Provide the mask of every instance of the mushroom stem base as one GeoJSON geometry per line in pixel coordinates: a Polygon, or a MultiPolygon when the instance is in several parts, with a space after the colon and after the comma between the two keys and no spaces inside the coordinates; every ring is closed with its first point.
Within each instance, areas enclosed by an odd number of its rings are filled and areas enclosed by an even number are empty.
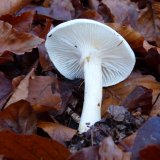
{"type": "Polygon", "coordinates": [[[102,92],[102,76],[101,63],[101,59],[100,59],[96,57],[86,57],[86,59],[84,61],[84,71],[85,87],[84,100],[82,112],[79,127],[79,132],[82,133],[86,131],[90,128],[90,126],[101,119],[101,110],[102,92]]]}

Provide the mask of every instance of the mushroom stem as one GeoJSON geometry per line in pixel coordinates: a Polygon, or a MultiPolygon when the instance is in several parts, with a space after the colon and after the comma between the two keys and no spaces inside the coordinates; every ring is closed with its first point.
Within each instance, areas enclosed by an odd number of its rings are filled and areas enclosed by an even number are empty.
{"type": "Polygon", "coordinates": [[[79,127],[79,132],[82,133],[86,131],[90,128],[90,126],[101,119],[101,110],[102,92],[102,75],[101,62],[101,58],[89,56],[84,59],[84,71],[85,87],[84,100],[82,112],[79,127]]]}

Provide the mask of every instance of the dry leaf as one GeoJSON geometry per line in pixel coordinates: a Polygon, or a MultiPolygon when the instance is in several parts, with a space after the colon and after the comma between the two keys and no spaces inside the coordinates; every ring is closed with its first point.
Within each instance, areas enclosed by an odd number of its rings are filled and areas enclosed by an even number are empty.
{"type": "Polygon", "coordinates": [[[5,106],[5,108],[9,105],[22,99],[25,99],[23,100],[27,99],[28,95],[29,80],[30,78],[34,73],[34,69],[32,69],[24,79],[23,79],[15,90],[13,94],[5,106]]]}
{"type": "Polygon", "coordinates": [[[130,160],[131,154],[128,152],[124,152],[115,145],[111,137],[107,137],[109,138],[106,138],[101,142],[99,146],[95,147],[91,147],[85,148],[79,151],[74,154],[68,159],[66,160],[130,160]]]}
{"type": "Polygon", "coordinates": [[[160,145],[158,144],[156,145],[149,145],[143,149],[141,150],[139,154],[140,154],[140,159],[147,160],[159,160],[160,156],[160,145]]]}
{"type": "Polygon", "coordinates": [[[20,32],[13,28],[10,24],[6,22],[0,21],[0,29],[1,27],[0,33],[1,37],[0,42],[1,47],[0,50],[1,55],[4,51],[9,51],[14,53],[17,54],[23,54],[23,53],[32,51],[33,48],[37,47],[37,45],[42,43],[43,41],[44,40],[38,37],[28,33],[20,32]]]}
{"type": "Polygon", "coordinates": [[[20,32],[29,32],[31,28],[31,25],[33,20],[34,12],[30,11],[26,12],[24,12],[24,13],[18,16],[15,16],[8,14],[0,17],[0,21],[1,20],[10,24],[10,26],[11,24],[13,28],[20,32]]]}
{"type": "Polygon", "coordinates": [[[6,130],[10,130],[15,132],[17,133],[30,134],[35,132],[36,131],[36,127],[37,121],[36,115],[33,110],[31,106],[27,101],[22,100],[12,104],[5,109],[1,112],[0,113],[0,131],[6,130]]]}
{"type": "Polygon", "coordinates": [[[62,144],[65,144],[65,142],[71,140],[71,138],[75,135],[77,131],[75,129],[69,128],[65,126],[55,123],[49,122],[39,122],[37,125],[38,127],[42,129],[53,139],[57,141],[62,144]]]}
{"type": "Polygon", "coordinates": [[[160,46],[160,35],[159,37],[160,29],[160,2],[158,1],[151,1],[153,2],[148,2],[146,7],[142,10],[140,10],[137,21],[135,29],[141,33],[145,38],[145,39],[149,41],[153,41],[156,42],[157,45],[160,46]]]}
{"type": "Polygon", "coordinates": [[[49,58],[48,54],[44,45],[45,44],[41,44],[38,48],[39,52],[39,61],[41,66],[43,70],[43,71],[47,71],[52,69],[53,68],[53,64],[49,58]]]}
{"type": "Polygon", "coordinates": [[[7,14],[12,14],[16,12],[31,2],[31,0],[24,0],[26,1],[22,0],[6,0],[8,1],[4,0],[1,0],[0,7],[1,8],[0,12],[0,16],[7,14]]]}
{"type": "Polygon", "coordinates": [[[139,159],[140,157],[139,151],[144,148],[148,146],[148,145],[152,145],[159,144],[160,142],[160,117],[153,117],[151,118],[138,130],[137,135],[135,139],[134,146],[133,144],[132,151],[132,159],[135,160],[139,159]]]}
{"type": "Polygon", "coordinates": [[[148,89],[142,86],[137,86],[122,102],[121,105],[127,107],[129,111],[132,111],[138,109],[136,108],[141,108],[142,114],[147,114],[147,116],[150,112],[152,108],[152,89],[148,89]]]}
{"type": "Polygon", "coordinates": [[[70,154],[67,148],[64,147],[64,146],[53,140],[34,135],[18,135],[14,133],[7,131],[3,131],[5,132],[0,132],[0,155],[2,155],[10,159],[17,160],[61,160],[65,160],[70,154]]]}
{"type": "Polygon", "coordinates": [[[28,97],[27,95],[26,100],[30,102],[34,107],[34,109],[38,112],[44,110],[49,107],[50,109],[54,110],[58,110],[62,109],[61,106],[62,101],[61,96],[58,90],[59,85],[58,87],[57,79],[55,77],[43,76],[34,76],[34,78],[30,79],[28,89],[28,97]],[[54,85],[55,86],[54,93],[52,91],[52,85],[54,85]]]}
{"type": "Polygon", "coordinates": [[[103,19],[101,15],[94,10],[92,10],[88,9],[88,10],[82,12],[82,15],[81,13],[79,17],[78,15],[78,18],[82,18],[95,20],[103,23],[103,19]]]}
{"type": "Polygon", "coordinates": [[[13,53],[7,51],[3,53],[0,57],[0,65],[1,65],[5,64],[9,62],[13,62],[14,61],[13,54],[13,53]]]}
{"type": "Polygon", "coordinates": [[[12,90],[13,90],[12,85],[10,80],[5,77],[4,73],[0,72],[0,109],[2,109],[3,105],[4,105],[11,94],[12,90]]]}
{"type": "Polygon", "coordinates": [[[143,47],[144,38],[139,32],[135,31],[132,27],[128,26],[126,26],[116,23],[107,23],[107,25],[108,25],[115,30],[125,38],[125,39],[130,45],[133,50],[140,52],[145,52],[145,51],[143,47]]]}
{"type": "MultiPolygon", "coordinates": [[[[104,87],[103,94],[102,111],[102,115],[105,115],[107,108],[111,105],[120,105],[123,100],[131,93],[136,86],[142,86],[153,90],[153,95],[152,93],[153,98],[153,102],[155,101],[157,97],[160,92],[160,83],[156,81],[154,77],[150,75],[143,75],[137,72],[133,72],[126,80],[114,86],[109,87],[105,88],[104,87]]],[[[151,112],[151,115],[155,115],[159,113],[160,113],[160,101],[157,101],[157,102],[154,106],[151,112]]]]}

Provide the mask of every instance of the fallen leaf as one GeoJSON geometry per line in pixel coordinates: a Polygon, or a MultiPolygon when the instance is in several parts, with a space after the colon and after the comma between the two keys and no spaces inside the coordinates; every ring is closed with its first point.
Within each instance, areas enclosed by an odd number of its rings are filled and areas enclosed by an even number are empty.
{"type": "Polygon", "coordinates": [[[17,54],[23,54],[23,53],[32,51],[33,48],[37,47],[37,45],[42,43],[43,41],[44,40],[38,37],[28,33],[20,32],[13,28],[10,24],[6,22],[0,21],[0,29],[1,27],[0,33],[1,37],[0,42],[1,47],[0,50],[1,55],[4,51],[9,51],[14,53],[17,54]]]}
{"type": "Polygon", "coordinates": [[[39,61],[41,66],[43,70],[44,71],[48,71],[52,69],[53,69],[53,64],[49,58],[49,57],[44,44],[40,44],[42,45],[38,46],[39,54],[39,61]]]}
{"type": "Polygon", "coordinates": [[[152,90],[141,86],[137,86],[122,102],[121,105],[126,107],[131,111],[136,110],[136,108],[141,108],[142,112],[142,114],[149,114],[152,108],[152,90]]]}
{"type": "Polygon", "coordinates": [[[96,8],[99,3],[102,3],[107,6],[106,7],[110,9],[111,13],[114,17],[114,22],[124,25],[129,25],[137,31],[141,33],[147,41],[154,41],[159,47],[160,43],[159,32],[160,32],[159,27],[160,29],[160,14],[159,10],[160,6],[160,2],[158,1],[148,1],[144,2],[146,3],[144,7],[140,8],[139,8],[138,4],[135,3],[129,0],[111,0],[113,1],[107,0],[103,0],[97,4],[98,3],[94,2],[98,0],[90,0],[93,7],[96,8]]]}
{"type": "Polygon", "coordinates": [[[26,12],[24,12],[24,13],[18,16],[14,16],[10,14],[4,15],[0,17],[0,20],[8,23],[11,25],[12,25],[13,28],[20,32],[29,32],[31,29],[31,25],[33,21],[34,12],[30,11],[26,12]]]}
{"type": "Polygon", "coordinates": [[[140,52],[144,53],[145,51],[143,47],[144,37],[138,32],[131,27],[127,25],[125,25],[127,26],[116,23],[107,23],[107,25],[108,25],[115,30],[122,36],[124,37],[127,42],[128,42],[132,49],[136,51],[136,52],[140,52]]]}
{"type": "Polygon", "coordinates": [[[27,99],[28,95],[29,80],[32,75],[33,75],[34,71],[34,69],[32,69],[24,79],[20,82],[18,86],[15,90],[13,94],[5,106],[5,108],[9,105],[22,99],[25,99],[23,100],[27,99]]]}
{"type": "Polygon", "coordinates": [[[151,118],[138,130],[137,135],[135,139],[134,146],[133,144],[132,151],[132,159],[135,160],[136,160],[140,158],[139,151],[144,148],[148,146],[148,145],[159,144],[160,142],[160,117],[153,117],[151,118]]]}
{"type": "Polygon", "coordinates": [[[141,33],[145,38],[147,40],[152,42],[152,41],[156,42],[157,45],[160,46],[160,35],[159,37],[160,29],[160,14],[159,10],[160,6],[160,2],[158,1],[151,1],[153,2],[148,2],[145,8],[141,10],[140,10],[136,24],[136,25],[135,29],[141,33]]]}
{"type": "Polygon", "coordinates": [[[118,148],[114,143],[113,139],[110,137],[108,137],[104,139],[100,144],[99,148],[99,152],[100,160],[116,160],[114,159],[119,160],[123,160],[123,155],[124,157],[123,153],[124,154],[121,149],[118,148]]]}
{"type": "Polygon", "coordinates": [[[41,128],[42,129],[53,139],[57,141],[62,144],[65,144],[65,142],[71,140],[72,137],[76,134],[77,130],[70,128],[67,127],[57,123],[47,122],[38,122],[37,127],[41,128]]]}
{"type": "Polygon", "coordinates": [[[64,147],[64,146],[53,140],[34,135],[18,135],[14,133],[6,131],[4,132],[0,132],[0,154],[10,159],[17,160],[41,160],[39,159],[48,160],[65,160],[70,154],[67,148],[64,147]]]}
{"type": "Polygon", "coordinates": [[[1,0],[0,7],[1,8],[0,12],[0,16],[8,14],[12,14],[16,12],[31,2],[31,0],[24,0],[26,1],[22,0],[11,0],[5,1],[7,0],[1,0]]]}
{"type": "Polygon", "coordinates": [[[81,15],[77,17],[79,18],[90,19],[95,20],[101,22],[103,22],[103,19],[101,15],[99,14],[94,10],[92,10],[88,9],[88,10],[82,12],[82,14],[79,14],[81,15]]]}
{"type": "Polygon", "coordinates": [[[5,104],[7,100],[11,94],[13,90],[11,80],[7,79],[4,74],[5,73],[0,72],[0,109],[2,109],[4,104],[5,104]]]}
{"type": "Polygon", "coordinates": [[[147,64],[155,73],[156,74],[159,76],[160,76],[160,55],[157,50],[156,48],[152,48],[148,50],[148,52],[144,58],[144,59],[147,64]]]}
{"type": "Polygon", "coordinates": [[[136,136],[136,132],[131,135],[123,139],[119,142],[118,147],[122,149],[123,150],[130,151],[133,146],[136,136]]]}
{"type": "Polygon", "coordinates": [[[54,0],[52,4],[51,5],[49,14],[53,19],[60,20],[64,20],[62,21],[67,20],[71,20],[74,14],[74,9],[70,0],[54,0]]]}
{"type": "Polygon", "coordinates": [[[61,96],[58,90],[58,82],[56,78],[55,77],[45,76],[33,76],[35,77],[29,80],[28,90],[28,94],[26,98],[26,100],[30,102],[34,107],[34,108],[37,112],[48,109],[46,108],[49,108],[53,110],[58,110],[62,109],[62,105],[61,107],[62,101],[61,96]],[[52,85],[54,85],[55,86],[54,93],[52,91],[52,85]]]}
{"type": "Polygon", "coordinates": [[[0,112],[0,131],[6,130],[10,130],[16,132],[16,133],[29,134],[34,133],[36,131],[36,127],[37,121],[36,115],[33,110],[31,106],[27,101],[22,100],[8,106],[7,108],[0,112]]]}
{"type": "Polygon", "coordinates": [[[14,61],[13,54],[13,53],[7,51],[3,53],[0,57],[0,65],[1,65],[5,64],[9,62],[13,62],[14,61]]]}
{"type": "MultiPolygon", "coordinates": [[[[142,75],[141,73],[137,72],[133,72],[126,80],[114,86],[109,87],[105,88],[104,87],[103,93],[102,110],[102,116],[104,116],[106,112],[108,107],[111,105],[120,105],[123,100],[131,93],[136,86],[142,86],[153,90],[152,97],[153,95],[152,104],[156,99],[157,97],[160,92],[160,83],[156,81],[154,77],[150,75],[142,75]]],[[[157,102],[153,107],[151,111],[151,115],[158,115],[156,114],[160,113],[160,101],[157,101],[157,102]]]]}
{"type": "Polygon", "coordinates": [[[146,51],[146,54],[143,56],[146,56],[147,52],[151,49],[153,48],[157,50],[160,55],[160,48],[150,44],[145,40],[143,43],[143,46],[146,51]]]}
{"type": "Polygon", "coordinates": [[[101,160],[99,159],[98,158],[98,148],[99,150],[98,146],[96,147],[88,147],[76,152],[77,153],[72,154],[67,160],[101,160]]]}
{"type": "Polygon", "coordinates": [[[32,26],[32,33],[35,33],[33,34],[41,38],[46,39],[46,37],[48,33],[53,26],[52,25],[52,19],[48,18],[47,16],[38,14],[36,13],[34,16],[33,24],[34,23],[32,26]]]}
{"type": "Polygon", "coordinates": [[[111,0],[113,1],[107,0],[102,0],[101,2],[105,5],[110,9],[111,13],[114,17],[114,22],[124,25],[128,25],[130,24],[134,29],[135,23],[136,21],[138,16],[138,12],[137,7],[135,3],[130,2],[130,0],[111,0]]]}
{"type": "Polygon", "coordinates": [[[114,16],[112,15],[110,9],[103,3],[101,1],[97,8],[97,12],[103,17],[104,22],[109,23],[110,22],[114,22],[114,16]]]}
{"type": "Polygon", "coordinates": [[[128,152],[124,152],[115,145],[111,137],[107,137],[109,138],[104,138],[102,142],[97,146],[85,148],[75,153],[69,158],[66,160],[116,160],[130,160],[131,154],[128,152]]]}
{"type": "Polygon", "coordinates": [[[160,154],[160,145],[149,145],[143,149],[139,152],[140,156],[140,159],[147,160],[154,160],[152,159],[157,160],[159,160],[160,154]]]}

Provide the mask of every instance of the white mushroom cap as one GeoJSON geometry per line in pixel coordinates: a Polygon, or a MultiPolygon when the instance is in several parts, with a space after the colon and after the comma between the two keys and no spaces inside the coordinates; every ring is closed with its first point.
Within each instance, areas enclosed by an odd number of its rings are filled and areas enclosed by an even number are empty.
{"type": "Polygon", "coordinates": [[[61,24],[54,28],[48,33],[47,38],[45,45],[47,49],[50,58],[56,67],[62,75],[69,79],[80,78],[84,78],[83,64],[84,58],[92,56],[101,58],[102,74],[102,86],[110,86],[118,83],[122,81],[127,78],[130,74],[135,64],[135,58],[134,54],[132,50],[124,38],[119,34],[111,28],[106,25],[96,21],[85,19],[75,19],[77,20],[72,20],[61,24]]]}

